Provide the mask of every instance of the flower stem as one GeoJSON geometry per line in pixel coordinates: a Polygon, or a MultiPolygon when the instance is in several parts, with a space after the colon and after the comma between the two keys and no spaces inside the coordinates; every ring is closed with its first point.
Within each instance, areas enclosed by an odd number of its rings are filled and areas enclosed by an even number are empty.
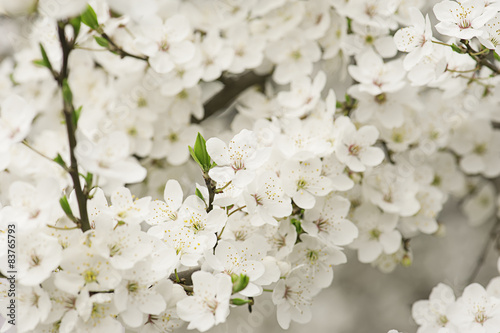
{"type": "MultiPolygon", "coordinates": [[[[80,227],[84,232],[91,229],[88,217],[87,206],[87,198],[84,194],[81,186],[77,160],[75,155],[76,141],[76,127],[73,120],[75,110],[72,104],[67,101],[63,95],[63,109],[68,137],[69,144],[70,158],[71,163],[69,169],[70,175],[73,181],[73,185],[79,208],[80,216],[79,223],[80,227]]],[[[59,87],[63,90],[63,83],[66,82],[69,76],[68,65],[69,57],[70,53],[74,47],[75,40],[68,41],[66,37],[65,30],[66,22],[58,21],[58,35],[62,50],[63,55],[61,69],[59,73],[54,77],[58,83],[59,87]]]]}
{"type": "Polygon", "coordinates": [[[243,206],[242,206],[234,210],[228,214],[228,217],[235,213],[235,212],[240,211],[245,208],[246,208],[246,205],[245,205],[243,206]]]}

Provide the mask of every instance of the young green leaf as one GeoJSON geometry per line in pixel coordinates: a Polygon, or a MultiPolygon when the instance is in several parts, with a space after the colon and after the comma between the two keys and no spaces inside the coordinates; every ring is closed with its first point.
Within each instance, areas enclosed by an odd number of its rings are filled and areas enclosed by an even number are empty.
{"type": "Polygon", "coordinates": [[[191,156],[196,163],[202,168],[203,168],[202,164],[201,163],[198,159],[192,147],[190,146],[188,146],[189,151],[191,156]]]}
{"type": "Polygon", "coordinates": [[[46,62],[44,60],[40,59],[36,59],[32,61],[33,63],[34,64],[41,67],[47,67],[46,62]]]}
{"type": "Polygon", "coordinates": [[[44,48],[42,44],[41,43],[39,44],[42,57],[42,59],[33,60],[33,62],[34,64],[39,66],[48,68],[48,69],[52,70],[52,66],[44,48]]]}
{"type": "Polygon", "coordinates": [[[72,120],[75,128],[77,127],[78,121],[81,113],[82,107],[81,105],[79,108],[75,109],[73,113],[72,114],[72,120]]]}
{"type": "Polygon", "coordinates": [[[304,232],[301,225],[301,221],[297,219],[293,218],[291,220],[291,224],[296,228],[297,234],[300,234],[304,232]]]}
{"type": "Polygon", "coordinates": [[[67,199],[66,195],[64,195],[59,201],[61,207],[67,216],[73,220],[74,218],[71,208],[67,199]]]}
{"type": "Polygon", "coordinates": [[[197,188],[196,188],[195,192],[196,196],[197,196],[204,201],[205,201],[204,197],[200,190],[197,188]]]}
{"type": "Polygon", "coordinates": [[[211,164],[210,157],[206,149],[206,142],[202,135],[198,133],[194,147],[194,151],[198,159],[201,163],[204,171],[208,171],[210,168],[211,164]]]}
{"type": "Polygon", "coordinates": [[[63,98],[66,104],[71,105],[72,105],[72,94],[71,90],[67,81],[67,79],[64,79],[62,85],[62,90],[63,98]]]}
{"type": "Polygon", "coordinates": [[[74,35],[74,39],[75,41],[79,33],[81,25],[81,19],[78,15],[78,17],[74,17],[69,19],[69,23],[70,23],[73,29],[74,35]]]}
{"type": "Polygon", "coordinates": [[[56,163],[60,165],[64,168],[65,168],[66,170],[67,166],[61,155],[58,153],[56,157],[53,159],[56,163]]]}
{"type": "Polygon", "coordinates": [[[455,44],[451,44],[451,47],[453,51],[458,53],[462,54],[464,53],[462,49],[456,45],[455,44]]]}
{"type": "Polygon", "coordinates": [[[198,134],[193,148],[189,146],[189,150],[191,155],[204,172],[208,172],[212,168],[212,164],[211,159],[206,149],[206,142],[202,135],[199,132],[198,134]]]}
{"type": "Polygon", "coordinates": [[[102,37],[96,36],[94,36],[94,38],[99,45],[103,47],[107,48],[109,47],[109,43],[108,40],[102,37]]]}
{"type": "Polygon", "coordinates": [[[247,286],[249,282],[249,278],[248,276],[244,274],[240,274],[239,277],[237,274],[233,273],[232,275],[231,273],[231,279],[233,283],[233,288],[232,292],[233,294],[245,289],[247,286]]]}
{"type": "Polygon", "coordinates": [[[81,22],[88,26],[89,27],[94,30],[99,30],[99,25],[96,14],[92,7],[89,4],[86,9],[81,15],[81,22]]]}
{"type": "Polygon", "coordinates": [[[495,51],[494,53],[494,58],[498,61],[500,61],[500,57],[495,51]]]}
{"type": "Polygon", "coordinates": [[[246,300],[238,298],[234,298],[230,300],[231,304],[239,306],[247,304],[251,304],[255,301],[248,299],[250,300],[246,300]]]}

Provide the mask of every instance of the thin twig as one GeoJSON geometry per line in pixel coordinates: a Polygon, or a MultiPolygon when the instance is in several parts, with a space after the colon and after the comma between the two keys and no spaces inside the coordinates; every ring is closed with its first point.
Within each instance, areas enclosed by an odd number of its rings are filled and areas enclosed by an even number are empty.
{"type": "Polygon", "coordinates": [[[232,215],[238,211],[240,211],[245,208],[246,208],[246,205],[245,205],[243,206],[242,206],[234,210],[228,214],[228,217],[232,215]]]}
{"type": "Polygon", "coordinates": [[[434,41],[433,39],[432,43],[441,45],[451,47],[452,45],[445,43],[437,41],[434,41]]]}
{"type": "Polygon", "coordinates": [[[111,52],[116,52],[121,58],[128,57],[134,58],[140,60],[142,60],[147,62],[150,58],[146,56],[140,56],[132,54],[124,50],[113,41],[107,34],[103,32],[101,36],[108,41],[108,43],[113,47],[109,48],[111,52]]]}
{"type": "Polygon", "coordinates": [[[471,284],[476,278],[485,261],[492,244],[499,236],[499,232],[498,228],[500,225],[500,218],[495,218],[495,222],[492,227],[488,234],[488,238],[484,244],[479,256],[476,262],[476,264],[472,272],[467,280],[467,285],[471,284]]]}
{"type": "Polygon", "coordinates": [[[215,195],[216,187],[215,183],[213,181],[209,176],[207,172],[204,172],[203,178],[204,176],[205,183],[207,187],[209,195],[208,204],[206,211],[207,213],[211,211],[213,208],[213,203],[215,195]]]}
{"type": "Polygon", "coordinates": [[[67,168],[60,164],[56,162],[52,159],[39,151],[33,147],[25,140],[23,140],[22,143],[23,144],[31,150],[42,157],[58,165],[62,168],[67,172],[69,172],[69,170],[67,168]]]}

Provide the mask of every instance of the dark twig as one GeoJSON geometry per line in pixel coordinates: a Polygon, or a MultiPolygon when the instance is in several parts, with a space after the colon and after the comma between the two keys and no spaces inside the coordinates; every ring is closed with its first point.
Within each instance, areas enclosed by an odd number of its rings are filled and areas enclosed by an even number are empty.
{"type": "Polygon", "coordinates": [[[191,123],[198,124],[211,116],[218,111],[228,106],[245,90],[255,85],[264,85],[266,80],[269,76],[262,76],[258,75],[253,72],[249,72],[245,74],[234,78],[222,78],[218,80],[224,84],[224,88],[204,104],[205,115],[202,119],[191,118],[191,123]]]}
{"type": "Polygon", "coordinates": [[[109,50],[117,54],[122,58],[127,57],[129,57],[145,61],[147,62],[149,58],[146,56],[140,56],[132,54],[124,50],[113,41],[107,34],[103,32],[102,35],[101,33],[102,38],[106,39],[110,45],[109,50]]]}
{"type": "MultiPolygon", "coordinates": [[[[84,194],[81,186],[77,160],[75,155],[76,141],[75,132],[77,131],[73,121],[74,106],[66,100],[63,95],[63,110],[67,131],[69,144],[70,158],[71,163],[69,168],[69,172],[72,179],[80,213],[80,226],[83,232],[91,229],[88,217],[87,206],[87,198],[84,194]]],[[[54,77],[62,91],[63,84],[67,79],[69,75],[68,68],[69,55],[74,47],[74,40],[71,41],[67,40],[64,29],[66,24],[63,22],[58,22],[58,34],[63,54],[62,64],[61,69],[58,75],[54,76],[54,77]]]]}
{"type": "Polygon", "coordinates": [[[178,283],[184,285],[193,285],[192,278],[191,278],[193,273],[200,270],[200,267],[196,267],[185,271],[174,273],[172,273],[169,277],[169,279],[173,281],[174,283],[178,283]]]}
{"type": "Polygon", "coordinates": [[[215,185],[213,180],[208,176],[208,172],[204,177],[205,183],[207,187],[209,195],[208,204],[206,211],[209,212],[213,209],[213,203],[215,195],[216,185],[215,185]]]}
{"type": "Polygon", "coordinates": [[[476,264],[469,277],[466,284],[468,285],[472,283],[476,278],[485,261],[486,258],[491,247],[492,243],[494,243],[500,235],[499,231],[500,223],[500,219],[495,217],[495,221],[491,229],[488,234],[488,238],[484,244],[479,256],[476,262],[476,264]]]}

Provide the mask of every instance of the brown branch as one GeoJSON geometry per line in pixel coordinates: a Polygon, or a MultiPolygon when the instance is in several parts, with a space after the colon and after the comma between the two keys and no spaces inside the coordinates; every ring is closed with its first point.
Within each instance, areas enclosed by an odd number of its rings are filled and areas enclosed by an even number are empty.
{"type": "MultiPolygon", "coordinates": [[[[63,95],[63,111],[65,119],[68,137],[71,165],[70,163],[69,172],[73,181],[73,185],[78,204],[80,215],[80,226],[83,232],[91,229],[88,217],[87,206],[87,198],[84,194],[81,186],[77,160],[74,152],[76,147],[76,138],[75,136],[76,128],[73,121],[74,106],[70,103],[67,102],[63,95]]],[[[74,41],[68,41],[66,37],[64,27],[65,29],[66,23],[64,22],[58,22],[58,34],[63,54],[63,58],[60,72],[55,76],[54,76],[62,92],[63,84],[69,75],[68,67],[69,55],[74,47],[74,41]]]]}
{"type": "Polygon", "coordinates": [[[486,53],[482,53],[475,50],[471,47],[468,40],[461,39],[463,40],[459,40],[464,44],[466,48],[466,52],[471,58],[475,60],[480,67],[483,66],[488,68],[497,74],[500,74],[500,72],[498,68],[494,65],[494,56],[492,61],[491,62],[488,60],[488,56],[492,57],[491,56],[492,52],[486,53]]]}
{"type": "Polygon", "coordinates": [[[224,88],[205,103],[204,106],[205,113],[202,119],[191,118],[191,123],[198,124],[211,116],[218,111],[227,107],[244,91],[250,87],[257,85],[263,86],[269,75],[262,76],[258,75],[253,72],[250,72],[234,78],[226,78],[222,77],[218,80],[224,84],[224,88]]]}
{"type": "Polygon", "coordinates": [[[484,244],[476,263],[476,264],[469,277],[466,284],[468,285],[472,283],[476,278],[485,261],[492,244],[497,240],[500,235],[500,229],[499,231],[500,223],[500,219],[495,217],[495,221],[493,225],[488,234],[488,238],[484,244]]]}
{"type": "Polygon", "coordinates": [[[173,281],[174,283],[178,283],[184,285],[191,285],[193,284],[192,279],[191,277],[193,273],[200,270],[200,267],[196,267],[182,272],[177,272],[177,276],[176,277],[176,273],[172,273],[169,277],[169,279],[173,281]]]}

